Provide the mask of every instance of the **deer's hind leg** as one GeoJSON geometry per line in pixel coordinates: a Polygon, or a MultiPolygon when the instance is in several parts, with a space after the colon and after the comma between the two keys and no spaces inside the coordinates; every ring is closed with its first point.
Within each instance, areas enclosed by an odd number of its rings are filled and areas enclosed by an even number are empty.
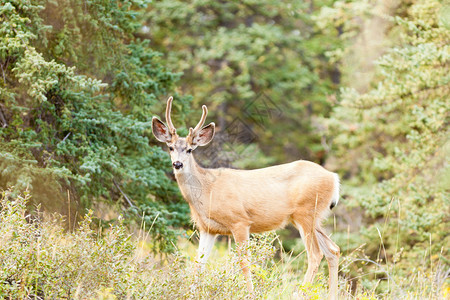
{"type": "Polygon", "coordinates": [[[251,277],[250,264],[249,256],[248,245],[250,234],[250,226],[242,224],[238,224],[232,229],[232,233],[235,239],[237,252],[240,259],[240,265],[245,277],[246,281],[247,288],[250,295],[253,295],[253,285],[251,277]]]}
{"type": "Polygon", "coordinates": [[[338,295],[338,270],[340,249],[322,230],[316,219],[304,215],[294,218],[294,223],[299,230],[306,247],[308,258],[308,268],[302,284],[312,283],[318,270],[321,261],[324,255],[327,259],[329,270],[329,294],[328,299],[337,299],[338,295]]]}
{"type": "Polygon", "coordinates": [[[312,283],[318,270],[321,261],[323,257],[323,254],[320,247],[314,226],[314,220],[307,216],[302,216],[294,218],[294,223],[299,231],[306,248],[308,261],[308,266],[307,271],[304,278],[303,284],[308,283],[312,283]]]}
{"type": "Polygon", "coordinates": [[[319,246],[322,250],[327,260],[329,269],[329,299],[337,299],[338,289],[338,271],[339,263],[340,249],[323,231],[320,226],[316,226],[316,230],[319,246]]]}

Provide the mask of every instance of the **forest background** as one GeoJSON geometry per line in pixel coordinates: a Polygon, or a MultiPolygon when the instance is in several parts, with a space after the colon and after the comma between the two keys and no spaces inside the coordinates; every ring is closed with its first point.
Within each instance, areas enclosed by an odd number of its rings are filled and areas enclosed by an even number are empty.
{"type": "MultiPolygon", "coordinates": [[[[199,120],[201,104],[206,104],[218,129],[213,144],[197,152],[197,160],[207,167],[258,168],[299,159],[312,160],[341,175],[342,197],[325,227],[342,250],[340,295],[345,298],[444,298],[450,295],[449,272],[449,127],[450,3],[436,0],[379,1],[218,1],[0,0],[0,187],[3,191],[0,219],[0,296],[7,298],[150,298],[239,298],[246,293],[233,261],[234,253],[222,238],[201,290],[190,291],[192,247],[197,241],[195,229],[190,221],[189,210],[173,178],[169,156],[151,135],[151,117],[163,115],[167,96],[174,95],[173,118],[181,136],[199,120]]],[[[272,234],[254,237],[257,296],[288,298],[297,291],[319,299],[326,289],[326,269],[322,267],[317,285],[306,288],[300,285],[305,263],[304,249],[293,227],[272,234]]]]}

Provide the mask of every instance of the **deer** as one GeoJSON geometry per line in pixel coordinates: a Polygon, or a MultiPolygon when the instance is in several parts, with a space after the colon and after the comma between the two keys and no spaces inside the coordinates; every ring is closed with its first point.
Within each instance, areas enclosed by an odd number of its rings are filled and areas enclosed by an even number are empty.
{"type": "Polygon", "coordinates": [[[332,208],[338,203],[340,184],[338,175],[313,162],[301,160],[259,169],[245,170],[226,168],[211,169],[200,166],[194,158],[193,151],[198,147],[207,145],[215,136],[215,122],[204,125],[208,111],[206,106],[202,105],[202,115],[200,121],[194,128],[190,128],[187,137],[179,137],[171,119],[172,97],[167,100],[165,117],[167,125],[155,116],[152,119],[152,132],[157,140],[167,144],[175,177],[182,195],[189,205],[192,219],[198,229],[200,238],[196,261],[202,270],[206,264],[217,235],[232,235],[235,241],[240,266],[244,276],[249,295],[254,293],[251,276],[249,255],[245,247],[248,243],[251,233],[260,233],[281,228],[290,222],[298,229],[306,248],[308,265],[303,284],[312,283],[318,270],[321,260],[325,255],[329,270],[329,290],[328,299],[338,299],[338,272],[340,249],[327,235],[321,227],[321,223],[329,214],[332,208]]]}

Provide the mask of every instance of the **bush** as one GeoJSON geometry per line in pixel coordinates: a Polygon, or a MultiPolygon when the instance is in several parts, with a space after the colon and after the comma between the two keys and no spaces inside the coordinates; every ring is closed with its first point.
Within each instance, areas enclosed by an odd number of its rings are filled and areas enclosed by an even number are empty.
{"type": "Polygon", "coordinates": [[[3,234],[0,238],[0,259],[2,263],[0,275],[0,297],[20,299],[38,297],[54,299],[65,298],[94,297],[98,291],[104,287],[115,286],[119,295],[125,295],[125,285],[128,281],[127,274],[133,270],[134,266],[130,264],[135,248],[123,225],[112,226],[100,237],[101,232],[94,232],[90,227],[92,212],[87,214],[76,232],[70,233],[64,232],[60,219],[53,218],[49,221],[44,221],[33,217],[27,213],[26,205],[30,195],[19,196],[13,200],[7,201],[10,191],[2,194],[0,221],[0,230],[3,234]]]}
{"type": "MultiPolygon", "coordinates": [[[[46,218],[33,216],[27,213],[27,202],[30,198],[29,194],[13,198],[11,191],[2,192],[0,219],[0,262],[0,297],[7,299],[58,299],[63,298],[80,299],[241,299],[247,296],[245,281],[238,262],[238,256],[234,250],[228,251],[224,256],[214,253],[205,271],[200,274],[188,254],[190,250],[186,248],[168,256],[163,261],[145,253],[145,233],[136,238],[132,237],[120,222],[106,229],[92,230],[91,210],[84,218],[74,232],[64,231],[61,218],[54,215],[46,218]]],[[[309,299],[324,299],[327,294],[327,276],[323,275],[324,265],[314,285],[300,285],[302,274],[293,266],[293,260],[304,260],[306,255],[293,257],[291,253],[279,253],[281,260],[275,259],[274,241],[279,238],[273,233],[253,236],[248,248],[252,254],[251,261],[252,274],[256,299],[290,299],[294,296],[309,299]]],[[[380,295],[394,298],[439,296],[443,291],[443,280],[446,274],[418,272],[415,276],[399,280],[389,295],[380,295]]],[[[356,287],[353,280],[340,279],[340,294],[342,299],[375,299],[376,284],[367,287],[364,278],[367,269],[363,268],[359,271],[357,278],[363,278],[356,287]]],[[[360,254],[355,252],[342,259],[341,271],[345,272],[351,264],[362,260],[360,254]]],[[[382,266],[388,272],[388,266],[382,266]]]]}

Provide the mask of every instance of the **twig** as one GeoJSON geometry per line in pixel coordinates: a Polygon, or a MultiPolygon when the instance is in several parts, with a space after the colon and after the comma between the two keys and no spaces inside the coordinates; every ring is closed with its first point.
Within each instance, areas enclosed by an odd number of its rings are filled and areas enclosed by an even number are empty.
{"type": "Polygon", "coordinates": [[[69,233],[70,232],[71,218],[70,203],[70,193],[68,189],[67,189],[68,205],[68,215],[69,225],[68,223],[69,227],[68,225],[69,229],[69,233]]]}
{"type": "Polygon", "coordinates": [[[63,142],[70,136],[71,132],[69,132],[63,139],[61,142],[63,142]]]}
{"type": "Polygon", "coordinates": [[[131,207],[135,207],[134,205],[128,197],[122,190],[118,184],[117,184],[115,180],[113,180],[113,182],[114,184],[121,194],[122,194],[129,205],[131,207]]]}
{"type": "Polygon", "coordinates": [[[0,66],[2,71],[3,79],[5,85],[6,87],[6,79],[5,72],[3,67],[3,63],[0,63],[0,66]]]}
{"type": "Polygon", "coordinates": [[[1,105],[0,108],[0,118],[3,124],[2,127],[5,128],[9,125],[8,124],[2,110],[1,105]]]}
{"type": "Polygon", "coordinates": [[[360,261],[365,262],[371,263],[375,265],[379,268],[380,272],[385,273],[390,281],[396,286],[398,286],[397,285],[393,279],[390,275],[388,271],[381,266],[382,265],[370,259],[362,258],[355,258],[357,259],[353,259],[352,262],[360,261]]]}
{"type": "Polygon", "coordinates": [[[32,299],[42,300],[41,299],[43,300],[43,298],[34,294],[29,294],[26,299],[28,300],[29,299],[31,300],[32,299]]]}
{"type": "MultiPolygon", "coordinates": [[[[48,163],[52,158],[53,160],[53,158],[55,154],[55,152],[53,152],[44,164],[45,167],[47,165],[47,161],[48,163]]],[[[71,132],[69,132],[63,139],[61,142],[61,143],[63,142],[70,136],[71,132]]]]}

